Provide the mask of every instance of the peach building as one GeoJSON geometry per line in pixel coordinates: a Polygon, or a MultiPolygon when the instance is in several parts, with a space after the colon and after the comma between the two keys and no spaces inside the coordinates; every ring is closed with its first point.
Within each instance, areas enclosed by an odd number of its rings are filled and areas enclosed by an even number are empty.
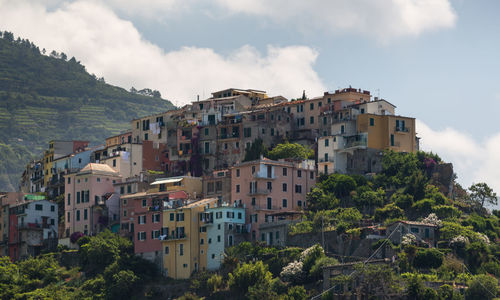
{"type": "Polygon", "coordinates": [[[315,184],[315,168],[313,160],[295,161],[287,161],[283,160],[277,161],[262,158],[258,160],[246,162],[234,166],[231,170],[231,200],[238,204],[243,204],[247,207],[246,216],[246,224],[250,224],[249,231],[251,235],[251,240],[260,240],[269,242],[269,238],[264,235],[259,235],[259,225],[267,222],[267,216],[278,212],[295,211],[303,210],[306,206],[306,194],[312,189],[315,184]]]}
{"type": "Polygon", "coordinates": [[[121,180],[121,176],[109,166],[104,164],[90,163],[79,171],[65,176],[65,228],[64,237],[66,238],[75,232],[81,232],[87,235],[96,235],[104,226],[103,222],[107,220],[107,212],[106,201],[111,193],[115,192],[113,184],[121,180]]]}

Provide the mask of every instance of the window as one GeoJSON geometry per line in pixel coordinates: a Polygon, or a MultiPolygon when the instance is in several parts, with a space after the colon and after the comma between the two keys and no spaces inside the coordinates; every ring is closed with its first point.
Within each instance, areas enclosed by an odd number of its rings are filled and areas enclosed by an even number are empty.
{"type": "Polygon", "coordinates": [[[71,195],[69,192],[67,195],[67,205],[69,206],[71,203],[71,195]]]}
{"type": "Polygon", "coordinates": [[[310,172],[310,179],[314,179],[314,172],[310,172]]]}
{"type": "Polygon", "coordinates": [[[148,133],[145,133],[144,136],[144,140],[147,141],[148,139],[148,133]]]}
{"type": "Polygon", "coordinates": [[[221,237],[219,234],[217,237],[217,242],[221,242],[221,237]]]}
{"type": "Polygon", "coordinates": [[[52,211],[50,212],[55,212],[55,207],[53,204],[50,209],[52,211]]]}
{"type": "Polygon", "coordinates": [[[323,117],[323,124],[326,125],[327,123],[327,117],[323,117]]]}
{"type": "Polygon", "coordinates": [[[283,192],[287,192],[287,183],[283,183],[282,186],[282,188],[283,192]]]}
{"type": "Polygon", "coordinates": [[[237,215],[238,219],[242,219],[242,213],[240,212],[239,211],[237,215]]]}
{"type": "Polygon", "coordinates": [[[69,224],[70,220],[70,212],[67,212],[67,220],[66,220],[69,224]]]}
{"type": "Polygon", "coordinates": [[[297,204],[300,208],[302,206],[302,202],[300,199],[297,203],[297,204]]]}
{"type": "Polygon", "coordinates": [[[251,205],[254,206],[256,205],[256,199],[257,198],[253,197],[251,199],[251,205]]]}
{"type": "Polygon", "coordinates": [[[77,210],[76,213],[76,221],[80,221],[80,210],[77,210]]]}
{"type": "Polygon", "coordinates": [[[160,230],[155,230],[151,231],[151,237],[154,241],[154,239],[159,239],[160,234],[160,230]]]}
{"type": "Polygon", "coordinates": [[[124,210],[123,212],[123,216],[126,217],[127,215],[127,210],[124,210]]]}
{"type": "Polygon", "coordinates": [[[185,245],[181,244],[179,246],[179,255],[182,256],[184,255],[184,246],[185,245]]]}
{"type": "Polygon", "coordinates": [[[374,118],[370,118],[369,122],[370,124],[370,126],[374,126],[374,118]]]}
{"type": "Polygon", "coordinates": [[[100,182],[101,181],[99,177],[97,177],[96,180],[98,182],[100,182]]]}
{"type": "Polygon", "coordinates": [[[329,145],[329,139],[325,139],[325,147],[328,147],[329,145]]]}
{"type": "Polygon", "coordinates": [[[295,192],[298,193],[302,193],[302,189],[301,185],[295,185],[295,192]]]}
{"type": "Polygon", "coordinates": [[[240,186],[238,183],[236,186],[236,193],[240,193],[240,186]]]}
{"type": "Polygon", "coordinates": [[[139,241],[143,241],[146,240],[146,232],[142,231],[143,232],[138,232],[138,239],[139,241]]]}
{"type": "Polygon", "coordinates": [[[391,146],[394,146],[395,142],[394,144],[394,134],[391,134],[390,137],[391,146]]]}
{"type": "Polygon", "coordinates": [[[71,184],[71,177],[68,177],[68,181],[67,179],[68,184],[71,184]]]}
{"type": "Polygon", "coordinates": [[[261,235],[261,241],[265,241],[266,239],[265,240],[265,235],[263,232],[261,235]]]}
{"type": "Polygon", "coordinates": [[[300,177],[298,178],[302,177],[302,171],[301,170],[297,170],[297,177],[300,177]]]}
{"type": "Polygon", "coordinates": [[[147,206],[147,199],[143,199],[142,202],[142,206],[143,208],[147,206]]]}
{"type": "Polygon", "coordinates": [[[159,223],[160,221],[160,214],[155,214],[153,215],[152,216],[152,222],[155,223],[159,223]]]}
{"type": "Polygon", "coordinates": [[[419,228],[415,227],[411,227],[410,229],[412,233],[419,233],[419,228]]]}
{"type": "Polygon", "coordinates": [[[86,209],[84,209],[84,220],[87,220],[88,218],[88,210],[86,209]]]}
{"type": "Polygon", "coordinates": [[[236,169],[236,177],[240,177],[240,169],[236,169]]]}
{"type": "Polygon", "coordinates": [[[244,128],[243,131],[244,137],[251,137],[251,128],[244,128]]]}
{"type": "Polygon", "coordinates": [[[170,221],[174,221],[174,213],[170,213],[170,221]]]}
{"type": "Polygon", "coordinates": [[[77,192],[77,196],[76,199],[77,197],[76,201],[78,205],[80,202],[80,192],[77,192]]]}
{"type": "Polygon", "coordinates": [[[167,245],[165,248],[165,254],[167,254],[168,256],[169,252],[169,248],[167,245]]]}
{"type": "Polygon", "coordinates": [[[210,237],[208,240],[208,244],[211,244],[212,243],[212,239],[210,237]]]}
{"type": "Polygon", "coordinates": [[[256,170],[256,167],[254,166],[252,166],[252,174],[254,174],[256,170]]]}
{"type": "Polygon", "coordinates": [[[184,221],[184,213],[177,213],[176,217],[176,221],[184,221]]]}
{"type": "Polygon", "coordinates": [[[204,244],[204,240],[202,237],[200,240],[200,245],[203,245],[204,244]]]}
{"type": "Polygon", "coordinates": [[[125,194],[125,190],[124,186],[121,186],[120,189],[120,194],[123,194],[121,195],[125,194]]]}
{"type": "Polygon", "coordinates": [[[222,181],[218,181],[215,183],[216,191],[217,192],[223,191],[222,190],[222,181]]]}
{"type": "Polygon", "coordinates": [[[272,189],[272,182],[267,182],[267,190],[271,191],[272,189]]]}
{"type": "Polygon", "coordinates": [[[209,134],[209,128],[205,128],[204,131],[205,136],[208,136],[209,134]]]}
{"type": "Polygon", "coordinates": [[[283,168],[283,176],[287,176],[287,168],[283,168]]]}
{"type": "Polygon", "coordinates": [[[363,108],[361,108],[360,113],[363,114],[365,113],[365,109],[363,108]]]}
{"type": "Polygon", "coordinates": [[[131,193],[132,192],[132,188],[131,185],[127,185],[127,193],[131,193]]]}
{"type": "Polygon", "coordinates": [[[273,198],[269,197],[267,199],[267,209],[272,209],[272,199],[273,198]]]}
{"type": "Polygon", "coordinates": [[[36,204],[35,206],[35,210],[39,210],[39,211],[43,210],[43,205],[40,204],[36,204]]]}
{"type": "Polygon", "coordinates": [[[287,207],[287,199],[282,199],[282,207],[285,208],[287,207]]]}
{"type": "Polygon", "coordinates": [[[123,199],[123,205],[126,206],[127,204],[127,199],[123,199]]]}
{"type": "Polygon", "coordinates": [[[207,185],[207,192],[209,193],[213,193],[214,191],[214,183],[212,182],[208,182],[207,185]]]}
{"type": "Polygon", "coordinates": [[[218,224],[217,227],[218,230],[222,229],[221,228],[221,224],[218,224]]]}
{"type": "Polygon", "coordinates": [[[310,124],[314,124],[314,118],[312,115],[310,118],[310,124]]]}
{"type": "Polygon", "coordinates": [[[265,135],[266,131],[266,129],[264,128],[261,129],[262,135],[265,135]]]}
{"type": "Polygon", "coordinates": [[[138,216],[138,224],[146,224],[146,216],[144,215],[140,216],[138,216]]]}
{"type": "Polygon", "coordinates": [[[314,103],[310,103],[310,110],[314,110],[314,103]]]}
{"type": "Polygon", "coordinates": [[[116,159],[113,159],[112,163],[114,168],[115,166],[116,168],[116,159]]]}

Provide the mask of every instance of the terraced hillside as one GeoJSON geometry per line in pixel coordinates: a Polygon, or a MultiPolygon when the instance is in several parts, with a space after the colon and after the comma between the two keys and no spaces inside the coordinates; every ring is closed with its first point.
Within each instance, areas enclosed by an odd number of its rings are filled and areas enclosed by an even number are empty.
{"type": "Polygon", "coordinates": [[[49,56],[42,54],[38,47],[27,40],[15,39],[10,32],[0,32],[0,191],[11,191],[16,189],[23,169],[30,159],[40,155],[51,139],[81,139],[88,140],[95,144],[103,142],[106,137],[128,129],[132,118],[174,108],[169,101],[159,98],[149,97],[131,93],[121,88],[110,85],[88,73],[83,66],[74,57],[68,60],[65,54],[52,52],[49,56]]]}

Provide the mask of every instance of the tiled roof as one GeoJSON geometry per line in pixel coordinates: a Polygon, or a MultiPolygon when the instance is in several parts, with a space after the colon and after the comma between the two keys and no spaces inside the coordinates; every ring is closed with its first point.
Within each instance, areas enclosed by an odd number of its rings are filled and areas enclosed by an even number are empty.
{"type": "Polygon", "coordinates": [[[84,174],[88,173],[93,174],[97,174],[108,175],[117,176],[120,174],[119,173],[106,164],[90,163],[80,170],[79,174],[84,174]]]}

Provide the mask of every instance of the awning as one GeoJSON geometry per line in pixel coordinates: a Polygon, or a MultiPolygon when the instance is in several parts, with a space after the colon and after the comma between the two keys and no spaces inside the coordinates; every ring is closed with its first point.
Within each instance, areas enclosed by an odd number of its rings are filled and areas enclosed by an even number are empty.
{"type": "Polygon", "coordinates": [[[156,185],[163,184],[174,183],[179,182],[183,180],[183,178],[169,178],[165,179],[161,179],[154,182],[150,185],[156,185]]]}

